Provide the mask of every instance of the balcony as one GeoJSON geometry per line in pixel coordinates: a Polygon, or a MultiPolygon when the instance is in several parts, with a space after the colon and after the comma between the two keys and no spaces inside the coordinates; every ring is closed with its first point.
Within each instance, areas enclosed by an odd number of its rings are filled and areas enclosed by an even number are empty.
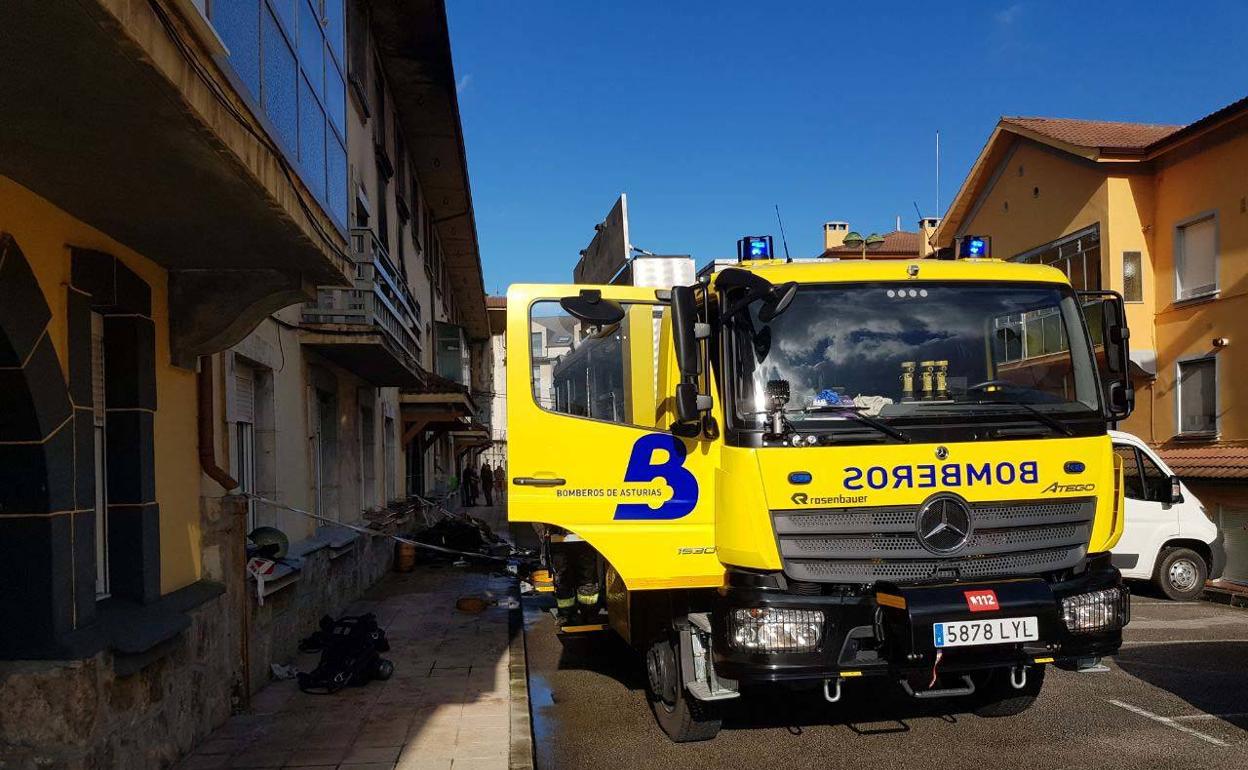
{"type": "Polygon", "coordinates": [[[317,285],[344,283],[350,278],[345,236],[283,155],[264,122],[251,111],[244,89],[211,64],[217,53],[206,41],[211,33],[193,34],[171,2],[117,2],[113,0],[42,0],[36,3],[6,4],[0,17],[8,75],[0,79],[0,173],[169,271],[171,357],[175,365],[194,368],[198,356],[233,346],[271,312],[312,296],[317,285]]]}
{"type": "Polygon", "coordinates": [[[419,308],[385,249],[371,229],[356,228],[351,230],[351,256],[355,273],[352,288],[320,287],[316,302],[305,303],[302,314],[304,329],[302,343],[374,385],[412,388],[421,386],[419,362],[422,321],[419,308]]]}

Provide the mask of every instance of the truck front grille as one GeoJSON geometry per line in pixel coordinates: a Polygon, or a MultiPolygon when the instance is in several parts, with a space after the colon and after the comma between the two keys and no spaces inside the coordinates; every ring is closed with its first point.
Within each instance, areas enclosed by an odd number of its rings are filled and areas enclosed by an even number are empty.
{"type": "Polygon", "coordinates": [[[1076,566],[1085,556],[1095,513],[1095,498],[1079,498],[1056,502],[1024,501],[969,504],[973,533],[963,548],[948,556],[935,555],[921,544],[916,533],[919,506],[905,506],[771,511],[785,573],[795,580],[841,583],[869,583],[879,579],[909,581],[940,577],[980,578],[1052,571],[1076,566]]]}

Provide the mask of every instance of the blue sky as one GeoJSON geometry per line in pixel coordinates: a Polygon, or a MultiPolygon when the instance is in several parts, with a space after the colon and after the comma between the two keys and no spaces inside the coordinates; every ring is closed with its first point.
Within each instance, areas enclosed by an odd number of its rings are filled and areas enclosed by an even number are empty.
{"type": "Polygon", "coordinates": [[[628,193],[632,244],[660,253],[691,253],[699,263],[735,254],[735,240],[745,234],[778,234],[773,206],[779,203],[793,256],[812,256],[822,249],[821,223],[839,218],[864,232],[892,230],[899,214],[905,229],[915,229],[915,202],[927,216],[936,208],[934,134],[941,130],[941,207],[946,207],[1000,114],[1036,115],[1184,124],[1248,94],[1248,2],[1100,2],[896,3],[790,2],[586,2],[449,0],[450,25],[487,292],[500,293],[510,282],[568,281],[579,252],[620,191],[628,193]]]}

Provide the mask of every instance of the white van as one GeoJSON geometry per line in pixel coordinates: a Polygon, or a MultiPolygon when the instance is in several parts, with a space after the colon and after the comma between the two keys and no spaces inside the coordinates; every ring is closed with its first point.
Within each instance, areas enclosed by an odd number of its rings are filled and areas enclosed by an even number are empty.
{"type": "Polygon", "coordinates": [[[1170,599],[1178,601],[1194,600],[1200,596],[1206,579],[1221,577],[1226,560],[1221,533],[1207,515],[1201,503],[1142,440],[1133,435],[1117,431],[1109,431],[1115,451],[1123,460],[1126,504],[1125,532],[1112,552],[1113,563],[1126,578],[1150,580],[1170,599]]]}

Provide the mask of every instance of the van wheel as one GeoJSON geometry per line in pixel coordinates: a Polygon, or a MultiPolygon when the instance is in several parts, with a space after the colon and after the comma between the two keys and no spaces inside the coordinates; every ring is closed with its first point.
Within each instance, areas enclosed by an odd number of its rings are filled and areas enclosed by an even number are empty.
{"type": "Polygon", "coordinates": [[[665,638],[653,643],[646,654],[647,690],[651,706],[660,727],[674,743],[707,740],[715,737],[720,730],[721,720],[717,710],[709,704],[694,699],[685,689],[681,680],[678,664],[678,648],[673,640],[665,638]]]}
{"type": "Polygon", "coordinates": [[[1198,598],[1203,591],[1208,569],[1203,558],[1192,549],[1176,547],[1163,550],[1158,565],[1154,583],[1169,599],[1176,601],[1192,601],[1198,598]]]}
{"type": "Polygon", "coordinates": [[[1011,684],[1011,668],[992,669],[972,676],[976,686],[976,692],[969,697],[974,704],[972,711],[978,716],[986,718],[994,718],[1015,716],[1025,711],[1033,705],[1042,688],[1045,675],[1045,665],[1027,667],[1027,679],[1023,688],[1017,689],[1011,684]]]}

